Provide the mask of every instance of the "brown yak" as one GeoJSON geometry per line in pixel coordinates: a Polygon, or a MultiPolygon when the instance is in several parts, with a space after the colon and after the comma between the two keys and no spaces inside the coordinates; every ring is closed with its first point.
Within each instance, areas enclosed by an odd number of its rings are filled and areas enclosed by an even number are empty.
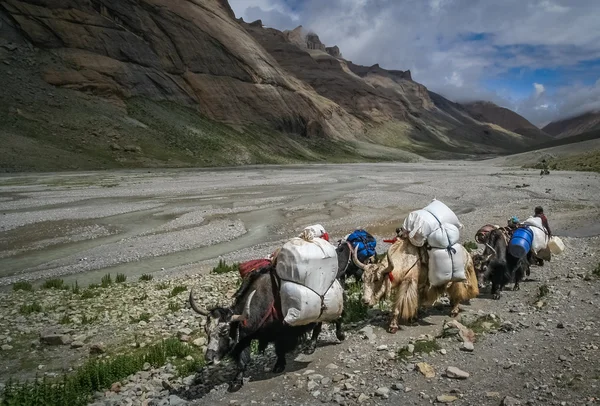
{"type": "Polygon", "coordinates": [[[374,306],[385,296],[390,297],[394,292],[394,300],[389,332],[394,334],[399,330],[398,321],[406,321],[416,318],[420,306],[431,307],[444,292],[448,294],[452,308],[451,317],[459,314],[459,303],[477,297],[479,293],[478,285],[473,263],[471,256],[464,249],[465,261],[465,268],[467,280],[463,282],[453,282],[437,287],[429,286],[428,267],[428,256],[426,248],[419,248],[410,243],[407,238],[399,237],[389,249],[386,256],[378,264],[361,264],[353,250],[353,260],[356,265],[363,270],[363,302],[369,306],[374,306]]]}

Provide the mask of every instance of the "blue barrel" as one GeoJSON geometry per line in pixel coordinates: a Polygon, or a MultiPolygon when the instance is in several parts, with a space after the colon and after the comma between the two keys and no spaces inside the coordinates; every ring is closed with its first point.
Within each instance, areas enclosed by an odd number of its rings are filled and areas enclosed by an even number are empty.
{"type": "Polygon", "coordinates": [[[513,257],[518,258],[522,258],[526,256],[529,252],[531,248],[534,236],[533,231],[528,227],[522,227],[515,230],[509,244],[509,252],[513,257]]]}

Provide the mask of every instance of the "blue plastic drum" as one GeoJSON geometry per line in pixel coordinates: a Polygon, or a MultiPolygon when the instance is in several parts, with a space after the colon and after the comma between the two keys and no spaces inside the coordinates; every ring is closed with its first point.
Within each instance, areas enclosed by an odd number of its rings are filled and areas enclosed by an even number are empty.
{"type": "Polygon", "coordinates": [[[529,252],[531,248],[533,242],[534,234],[532,230],[528,227],[522,227],[515,230],[509,244],[509,252],[513,257],[518,258],[522,258],[526,256],[529,252]]]}

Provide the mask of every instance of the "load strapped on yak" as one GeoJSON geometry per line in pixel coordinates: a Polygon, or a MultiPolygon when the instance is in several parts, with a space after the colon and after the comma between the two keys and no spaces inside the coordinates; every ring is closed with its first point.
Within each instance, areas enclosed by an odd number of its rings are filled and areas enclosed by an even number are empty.
{"type": "Polygon", "coordinates": [[[366,231],[362,229],[357,229],[345,237],[345,241],[349,243],[356,252],[358,260],[363,263],[368,263],[370,259],[376,255],[376,239],[370,234],[366,231]]]}
{"type": "Polygon", "coordinates": [[[542,224],[542,219],[538,217],[530,217],[522,223],[520,227],[514,232],[509,244],[509,251],[511,255],[517,258],[525,257],[531,250],[537,257],[538,255],[546,257],[545,252],[547,249],[549,240],[547,231],[542,224]]]}
{"type": "MultiPolygon", "coordinates": [[[[300,236],[287,242],[278,253],[275,260],[277,274],[281,281],[280,291],[282,311],[285,323],[294,326],[304,325],[315,322],[333,321],[339,318],[343,310],[343,289],[336,278],[338,269],[337,254],[335,247],[326,240],[315,236],[314,227],[307,227],[300,236]]],[[[324,229],[320,236],[326,236],[324,229]]]]}
{"type": "Polygon", "coordinates": [[[461,282],[466,280],[465,269],[465,248],[458,243],[462,226],[457,217],[443,202],[434,199],[425,209],[412,211],[404,221],[403,228],[408,234],[409,241],[419,248],[427,244],[431,249],[429,253],[429,281],[431,286],[440,286],[450,282],[461,282]]]}

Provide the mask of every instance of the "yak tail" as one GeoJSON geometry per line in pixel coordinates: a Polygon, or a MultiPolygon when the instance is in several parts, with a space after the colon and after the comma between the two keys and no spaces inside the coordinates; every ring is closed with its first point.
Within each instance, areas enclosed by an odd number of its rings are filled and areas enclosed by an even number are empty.
{"type": "Polygon", "coordinates": [[[410,320],[416,317],[419,305],[418,290],[418,285],[416,280],[412,278],[408,278],[403,280],[397,290],[394,309],[397,309],[399,317],[402,321],[410,320]]]}

